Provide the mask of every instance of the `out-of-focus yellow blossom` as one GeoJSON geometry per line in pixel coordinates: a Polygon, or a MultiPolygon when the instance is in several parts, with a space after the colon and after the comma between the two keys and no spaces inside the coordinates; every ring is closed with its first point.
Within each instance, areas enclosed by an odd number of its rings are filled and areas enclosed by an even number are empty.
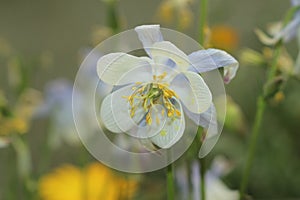
{"type": "MultiPolygon", "coordinates": [[[[247,65],[264,66],[268,65],[271,61],[273,56],[273,50],[270,48],[267,47],[263,48],[262,53],[251,49],[244,49],[240,55],[240,60],[243,64],[247,65]]],[[[292,58],[288,53],[286,49],[282,47],[282,50],[280,56],[279,56],[277,65],[279,70],[285,75],[290,75],[294,72],[293,71],[294,62],[292,58]]]]}
{"type": "Polygon", "coordinates": [[[53,172],[42,177],[39,183],[39,192],[42,200],[105,200],[128,199],[132,199],[136,191],[137,187],[137,181],[130,179],[126,179],[115,174],[108,168],[98,163],[92,163],[85,168],[81,169],[71,165],[65,165],[58,168],[53,172]]]}
{"type": "Polygon", "coordinates": [[[4,40],[6,39],[0,37],[0,56],[7,57],[11,55],[13,51],[10,45],[7,40],[4,40]]]}
{"type": "Polygon", "coordinates": [[[266,62],[263,55],[261,53],[249,48],[246,48],[241,51],[239,58],[240,62],[245,65],[250,65],[261,66],[265,64],[266,64],[266,62]]]}
{"type": "Polygon", "coordinates": [[[285,100],[285,96],[283,92],[282,91],[278,91],[274,96],[274,97],[271,103],[275,105],[277,105],[284,101],[285,100]]]}
{"type": "Polygon", "coordinates": [[[21,95],[13,109],[10,109],[6,99],[5,99],[4,95],[0,93],[0,106],[1,110],[0,117],[0,136],[9,136],[9,134],[13,133],[17,133],[22,134],[27,132],[29,128],[29,123],[32,116],[35,110],[41,101],[41,98],[40,93],[32,89],[28,89],[21,95]]]}
{"type": "MultiPolygon", "coordinates": [[[[292,58],[289,54],[285,48],[282,48],[282,50],[277,62],[278,68],[283,74],[290,75],[293,73],[294,63],[294,62],[292,58]]],[[[263,50],[263,54],[266,60],[271,61],[273,56],[273,52],[274,50],[270,48],[264,48],[263,50]]]]}
{"type": "Polygon", "coordinates": [[[189,4],[193,2],[193,0],[164,0],[159,6],[157,15],[160,20],[164,23],[168,24],[177,23],[179,29],[184,29],[188,28],[191,24],[193,17],[193,15],[189,4]]]}
{"type": "Polygon", "coordinates": [[[108,38],[114,34],[114,32],[111,28],[104,26],[97,26],[93,28],[91,36],[92,42],[93,45],[97,45],[98,44],[104,40],[108,38]]]}
{"type": "Polygon", "coordinates": [[[5,118],[1,117],[0,120],[0,135],[4,136],[8,136],[11,133],[18,133],[22,134],[27,132],[28,128],[28,126],[26,122],[22,119],[21,118],[13,117],[5,118]]]}
{"type": "Polygon", "coordinates": [[[209,32],[209,46],[216,48],[222,49],[227,51],[231,52],[237,49],[239,41],[239,36],[237,31],[233,28],[227,25],[219,25],[211,28],[209,32]]]}

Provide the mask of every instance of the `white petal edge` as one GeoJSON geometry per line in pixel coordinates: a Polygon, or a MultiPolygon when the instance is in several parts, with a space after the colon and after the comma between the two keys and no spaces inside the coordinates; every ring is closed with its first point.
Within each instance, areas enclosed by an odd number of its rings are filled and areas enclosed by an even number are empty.
{"type": "Polygon", "coordinates": [[[202,127],[203,127],[206,132],[205,138],[200,149],[199,153],[199,157],[202,158],[206,156],[213,148],[217,142],[221,134],[221,130],[219,130],[219,126],[217,120],[217,115],[216,110],[214,105],[212,104],[208,110],[206,112],[199,114],[194,113],[190,111],[186,108],[184,108],[185,113],[193,122],[202,127]]]}
{"type": "Polygon", "coordinates": [[[192,65],[190,69],[190,70],[195,71],[198,73],[201,73],[214,70],[223,67],[224,69],[224,81],[225,83],[229,83],[235,76],[239,65],[237,60],[230,55],[226,52],[221,50],[215,49],[209,49],[205,50],[200,50],[192,53],[188,56],[190,61],[192,65]]]}
{"type": "Polygon", "coordinates": [[[191,119],[195,124],[204,128],[204,129],[208,129],[210,125],[213,128],[209,129],[212,131],[208,133],[207,133],[206,137],[210,137],[215,135],[218,133],[218,129],[217,118],[216,109],[214,105],[212,103],[211,106],[204,112],[200,114],[195,114],[197,113],[192,112],[185,107],[183,108],[187,117],[191,119]]]}
{"type": "MultiPolygon", "coordinates": [[[[151,113],[152,122],[149,126],[149,124],[146,124],[146,120],[144,119],[143,123],[142,121],[143,127],[140,123],[139,126],[136,126],[128,132],[131,136],[138,138],[144,139],[146,138],[150,138],[160,133],[161,129],[163,128],[165,124],[167,119],[166,115],[162,116],[161,114],[163,109],[165,113],[165,110],[162,105],[156,104],[155,105],[151,107],[149,112],[151,113]]],[[[144,110],[143,107],[141,110],[145,111],[144,110]]],[[[143,116],[146,114],[145,112],[143,116]]]]}
{"type": "Polygon", "coordinates": [[[178,96],[180,100],[190,111],[198,114],[201,113],[205,112],[210,106],[212,102],[212,96],[210,91],[208,87],[200,75],[193,72],[186,71],[179,75],[180,76],[175,77],[171,83],[170,88],[173,89],[178,96]]]}
{"type": "Polygon", "coordinates": [[[152,59],[155,61],[157,60],[161,60],[163,58],[168,58],[174,61],[181,71],[186,71],[188,67],[190,64],[188,56],[182,51],[172,43],[168,41],[161,41],[163,42],[158,42],[153,45],[150,50],[152,59]]]}
{"type": "MultiPolygon", "coordinates": [[[[113,85],[119,84],[118,83],[122,76],[127,73],[134,69],[141,67],[149,66],[150,69],[150,65],[151,61],[149,58],[145,57],[137,57],[124,53],[119,52],[117,53],[111,53],[103,56],[98,60],[97,65],[97,73],[100,79],[106,83],[113,85]]],[[[139,76],[138,74],[132,74],[132,81],[128,80],[128,83],[133,82],[138,80],[143,81],[143,76],[139,76]]]]}
{"type": "Polygon", "coordinates": [[[162,129],[160,133],[155,136],[151,138],[150,138],[153,143],[159,147],[163,149],[167,149],[171,147],[176,143],[179,141],[183,134],[185,129],[185,120],[184,116],[183,109],[180,102],[176,100],[176,101],[180,108],[181,115],[179,119],[176,119],[173,121],[169,118],[168,117],[164,127],[162,129]]]}
{"type": "Polygon", "coordinates": [[[142,25],[136,27],[135,30],[138,35],[139,39],[142,43],[146,52],[149,54],[149,50],[148,48],[152,46],[154,43],[163,41],[163,37],[160,31],[160,25],[142,25]]]}
{"type": "MultiPolygon", "coordinates": [[[[101,119],[105,127],[112,132],[117,133],[122,133],[127,131],[134,127],[136,125],[134,121],[130,118],[128,100],[122,97],[131,95],[133,91],[132,88],[134,85],[133,83],[132,85],[126,86],[120,89],[105,97],[101,105],[101,108],[100,113],[101,119]]],[[[142,118],[142,114],[138,117],[142,118]]]]}
{"type": "Polygon", "coordinates": [[[299,15],[296,17],[283,28],[275,37],[280,39],[281,37],[285,43],[288,42],[296,37],[298,30],[300,26],[300,17],[299,15]]]}
{"type": "Polygon", "coordinates": [[[291,2],[292,6],[296,6],[300,5],[300,0],[291,0],[291,2]]]}

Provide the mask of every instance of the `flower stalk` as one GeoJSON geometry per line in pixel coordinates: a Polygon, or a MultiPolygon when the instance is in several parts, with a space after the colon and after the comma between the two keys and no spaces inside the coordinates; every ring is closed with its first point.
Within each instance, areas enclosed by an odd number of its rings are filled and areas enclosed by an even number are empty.
{"type": "Polygon", "coordinates": [[[174,174],[173,170],[174,172],[174,167],[172,163],[170,163],[167,167],[167,199],[170,200],[174,200],[174,174]]]}
{"type": "Polygon", "coordinates": [[[199,31],[199,41],[201,45],[204,45],[205,37],[205,29],[207,17],[207,0],[200,0],[200,14],[199,31]]]}
{"type": "MultiPolygon", "coordinates": [[[[207,17],[207,0],[200,0],[200,19],[199,28],[200,32],[199,33],[199,43],[202,45],[204,45],[205,37],[205,29],[207,17]]],[[[205,158],[201,158],[199,162],[200,164],[200,168],[201,184],[201,189],[200,187],[201,195],[201,199],[204,200],[206,199],[205,188],[206,188],[205,181],[205,175],[206,171],[205,164],[205,158]]],[[[201,142],[202,130],[201,132],[202,128],[198,126],[197,135],[201,142]]],[[[200,144],[202,145],[202,141],[200,144]]]]}
{"type": "MultiPolygon", "coordinates": [[[[257,105],[256,114],[252,131],[249,146],[246,163],[245,167],[243,172],[241,185],[240,190],[240,200],[244,199],[245,188],[246,189],[248,185],[248,181],[255,154],[256,150],[257,143],[260,132],[262,122],[267,103],[266,99],[263,93],[258,97],[257,101],[257,105]]],[[[267,83],[275,78],[277,69],[277,63],[280,55],[281,49],[281,41],[279,41],[275,48],[271,65],[271,68],[268,74],[268,76],[266,82],[267,83]]]]}

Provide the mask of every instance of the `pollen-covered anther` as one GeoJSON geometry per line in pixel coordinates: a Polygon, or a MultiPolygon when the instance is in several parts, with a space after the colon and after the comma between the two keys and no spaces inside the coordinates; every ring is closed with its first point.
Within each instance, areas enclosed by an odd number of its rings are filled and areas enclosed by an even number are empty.
{"type": "Polygon", "coordinates": [[[161,111],[162,118],[164,116],[165,112],[165,110],[163,108],[161,111]]]}
{"type": "Polygon", "coordinates": [[[165,73],[164,71],[163,74],[158,76],[157,77],[158,80],[163,80],[167,75],[166,71],[165,73]]]}
{"type": "Polygon", "coordinates": [[[132,107],[130,113],[131,118],[133,118],[135,114],[135,107],[132,107]]]}
{"type": "Polygon", "coordinates": [[[170,117],[174,116],[175,111],[173,110],[175,109],[169,109],[167,113],[167,116],[170,117]]]}
{"type": "Polygon", "coordinates": [[[182,116],[181,115],[181,112],[180,111],[176,109],[175,112],[178,117],[182,116]]]}
{"type": "Polygon", "coordinates": [[[158,115],[156,115],[156,121],[157,125],[160,125],[160,121],[158,115]]]}
{"type": "Polygon", "coordinates": [[[150,125],[152,124],[152,120],[151,115],[149,112],[146,116],[146,122],[149,126],[150,125]]]}

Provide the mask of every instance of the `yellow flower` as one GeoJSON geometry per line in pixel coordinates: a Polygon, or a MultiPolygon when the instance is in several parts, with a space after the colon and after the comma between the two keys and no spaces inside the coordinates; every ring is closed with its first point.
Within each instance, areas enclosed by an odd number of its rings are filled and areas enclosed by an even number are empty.
{"type": "Polygon", "coordinates": [[[1,116],[0,121],[0,136],[6,136],[13,132],[22,134],[27,132],[28,130],[28,125],[26,121],[24,119],[16,117],[8,118],[4,118],[4,120],[1,116]]]}
{"type": "Polygon", "coordinates": [[[137,181],[131,179],[126,181],[126,179],[116,175],[108,168],[98,163],[92,163],[85,168],[81,169],[71,165],[65,165],[56,169],[55,171],[42,177],[39,183],[39,191],[40,195],[43,200],[105,200],[128,199],[132,199],[133,195],[134,195],[137,188],[137,181]]]}
{"type": "Polygon", "coordinates": [[[1,110],[0,117],[0,136],[7,136],[12,133],[17,133],[22,134],[28,132],[29,127],[30,123],[30,120],[35,110],[39,104],[41,100],[40,93],[32,89],[27,89],[19,98],[13,109],[9,108],[9,106],[5,97],[4,95],[0,90],[0,112],[1,110]]]}
{"type": "Polygon", "coordinates": [[[239,41],[239,37],[237,31],[232,28],[232,27],[225,25],[219,25],[211,28],[210,33],[210,46],[214,47],[215,48],[219,48],[228,51],[233,51],[237,48],[239,41]]]}
{"type": "Polygon", "coordinates": [[[113,35],[114,32],[113,29],[105,26],[95,26],[93,29],[91,36],[92,38],[92,44],[96,45],[98,44],[107,38],[113,35]]]}
{"type": "Polygon", "coordinates": [[[193,17],[193,15],[191,9],[189,5],[192,1],[193,0],[164,0],[160,5],[158,9],[158,13],[157,14],[159,19],[163,20],[161,21],[167,24],[172,24],[170,23],[174,22],[178,24],[178,28],[183,29],[185,29],[189,27],[192,21],[193,17]]]}

